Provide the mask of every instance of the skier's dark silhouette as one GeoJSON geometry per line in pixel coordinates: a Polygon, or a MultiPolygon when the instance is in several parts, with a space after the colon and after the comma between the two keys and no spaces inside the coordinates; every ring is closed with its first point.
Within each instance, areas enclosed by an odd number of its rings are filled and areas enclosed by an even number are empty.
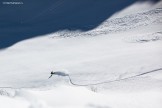
{"type": "Polygon", "coordinates": [[[51,71],[51,75],[48,79],[52,77],[53,74],[55,74],[55,72],[51,71]]]}

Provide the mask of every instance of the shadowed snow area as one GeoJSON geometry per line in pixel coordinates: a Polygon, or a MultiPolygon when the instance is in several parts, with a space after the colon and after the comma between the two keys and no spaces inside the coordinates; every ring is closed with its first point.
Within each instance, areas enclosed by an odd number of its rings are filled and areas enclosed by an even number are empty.
{"type": "Polygon", "coordinates": [[[35,37],[41,36],[46,34],[53,33],[59,31],[65,30],[69,30],[76,31],[74,30],[88,31],[93,29],[97,27],[113,15],[123,9],[124,9],[129,6],[136,2],[144,2],[149,1],[150,5],[158,4],[157,3],[161,0],[123,0],[125,1],[117,0],[43,0],[39,1],[29,0],[1,0],[0,3],[0,49],[8,48],[18,42],[35,37]],[[24,4],[16,5],[8,5],[4,3],[6,2],[21,2],[24,4]]]}
{"type": "Polygon", "coordinates": [[[145,4],[135,4],[129,7],[108,19],[107,19],[100,25],[96,28],[88,31],[73,31],[65,30],[43,36],[22,41],[6,49],[0,51],[0,108],[77,108],[161,108],[162,94],[162,29],[162,1],[155,5],[145,4]],[[132,9],[138,10],[137,12],[132,13],[132,9]],[[49,77],[52,70],[54,73],[49,79],[49,77]],[[142,12],[138,8],[139,5],[142,9],[142,12]]]}

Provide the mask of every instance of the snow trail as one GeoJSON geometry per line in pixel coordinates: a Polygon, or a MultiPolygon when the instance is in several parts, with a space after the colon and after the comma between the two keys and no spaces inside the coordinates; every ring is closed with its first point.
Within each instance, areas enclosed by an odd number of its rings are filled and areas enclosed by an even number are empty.
{"type": "Polygon", "coordinates": [[[82,84],[84,85],[74,83],[70,77],[68,74],[68,76],[69,80],[72,85],[79,86],[84,86],[97,85],[106,83],[110,83],[124,80],[137,77],[141,76],[152,73],[158,71],[162,70],[162,68],[158,68],[160,69],[157,69],[146,72],[132,76],[124,78],[114,80],[101,82],[97,83],[87,84],[82,84]]]}
{"type": "MultiPolygon", "coordinates": [[[[150,70],[152,71],[143,72],[143,73],[128,77],[114,80],[106,81],[97,83],[85,84],[78,84],[73,82],[72,79],[69,74],[59,71],[55,72],[55,76],[56,75],[64,77],[68,77],[71,84],[75,86],[84,86],[97,85],[106,83],[110,83],[120,81],[129,79],[141,76],[155,72],[162,70],[162,68],[157,68],[159,69],[150,70]]],[[[15,89],[19,89],[21,88],[9,87],[0,87],[1,88],[8,88],[15,89]]],[[[20,87],[23,88],[33,88],[31,87],[20,87]]]]}

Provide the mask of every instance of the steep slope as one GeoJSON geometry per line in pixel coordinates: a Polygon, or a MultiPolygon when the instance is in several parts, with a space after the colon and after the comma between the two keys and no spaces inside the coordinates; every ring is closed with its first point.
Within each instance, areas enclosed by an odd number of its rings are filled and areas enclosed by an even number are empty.
{"type": "Polygon", "coordinates": [[[11,0],[11,2],[23,2],[23,4],[17,5],[11,5],[3,4],[3,2],[10,2],[7,0],[1,0],[0,5],[0,36],[0,40],[4,42],[0,44],[0,49],[6,48],[11,46],[16,43],[23,40],[41,36],[47,34],[63,30],[81,30],[86,31],[91,30],[98,26],[99,25],[108,18],[115,13],[126,7],[139,0],[127,0],[123,1],[115,0],[47,0],[43,1],[25,0],[11,0]]]}
{"type": "MultiPolygon", "coordinates": [[[[78,31],[74,32],[68,32],[70,31],[64,32],[57,32],[59,33],[55,35],[57,36],[67,37],[76,36],[95,36],[105,34],[120,32],[126,31],[130,30],[129,31],[133,29],[133,30],[137,28],[137,29],[140,28],[151,27],[158,24],[159,25],[162,24],[162,8],[157,8],[145,12],[128,15],[120,18],[109,19],[105,21],[104,22],[104,23],[95,29],[87,32],[83,32],[83,33],[78,31]]],[[[159,29],[160,29],[158,25],[156,28],[155,26],[154,28],[159,29]]]]}
{"type": "MultiPolygon", "coordinates": [[[[142,73],[162,68],[161,63],[160,47],[161,38],[162,36],[161,31],[157,32],[161,26],[162,13],[162,9],[155,9],[150,11],[141,13],[134,14],[120,18],[112,19],[105,21],[105,23],[94,30],[89,32],[77,32],[72,33],[62,32],[56,34],[59,36],[58,40],[55,35],[49,35],[47,39],[46,37],[29,40],[20,43],[0,53],[1,57],[0,65],[2,65],[0,71],[3,73],[0,77],[1,80],[0,83],[1,86],[18,87],[40,87],[45,85],[47,86],[59,82],[60,78],[58,77],[48,80],[49,73],[51,70],[58,71],[66,70],[70,75],[73,82],[82,85],[94,84],[116,80],[123,78],[134,76],[142,73]],[[62,34],[63,33],[63,36],[68,37],[69,35],[73,37],[78,36],[75,38],[61,38],[62,34]],[[96,34],[101,36],[99,37],[86,37],[89,36],[96,36],[96,34]],[[144,44],[138,44],[141,42],[148,42],[144,44]],[[154,29],[150,30],[150,27],[154,27],[154,29]],[[135,40],[136,44],[132,44],[135,40]],[[134,35],[134,33],[138,34],[140,35],[134,35]],[[151,33],[147,33],[148,30],[151,33]],[[155,40],[155,43],[151,42],[155,40]]],[[[68,77],[64,77],[68,81],[68,77]]],[[[64,80],[63,76],[61,79],[64,80]]]]}
{"type": "Polygon", "coordinates": [[[161,32],[162,24],[162,9],[158,8],[147,11],[129,15],[120,18],[110,19],[107,20],[97,28],[88,32],[84,32],[78,31],[74,32],[68,31],[62,31],[42,37],[22,41],[7,49],[0,51],[0,96],[0,107],[5,108],[49,108],[53,107],[62,108],[138,108],[161,108],[162,104],[161,103],[162,98],[161,94],[162,86],[162,30],[161,32]],[[49,78],[51,70],[58,73],[49,78]]]}

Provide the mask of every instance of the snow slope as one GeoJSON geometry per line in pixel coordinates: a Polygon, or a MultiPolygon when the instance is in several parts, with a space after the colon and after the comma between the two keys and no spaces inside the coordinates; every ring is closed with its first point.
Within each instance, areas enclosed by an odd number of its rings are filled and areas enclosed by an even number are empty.
{"type": "Polygon", "coordinates": [[[0,97],[1,104],[0,105],[1,108],[138,108],[161,108],[161,104],[162,96],[160,91],[153,91],[133,92],[125,92],[117,91],[119,92],[109,90],[101,93],[95,92],[90,91],[82,87],[58,86],[60,87],[51,88],[50,90],[20,90],[18,94],[13,98],[4,97],[0,97]]]}
{"type": "Polygon", "coordinates": [[[161,108],[162,94],[161,92],[162,88],[162,14],[162,8],[153,7],[152,9],[120,17],[121,18],[112,18],[107,20],[96,29],[87,32],[75,31],[77,32],[67,31],[62,31],[42,37],[22,41],[7,49],[0,51],[0,95],[0,108],[56,108],[108,108],[161,108]],[[65,76],[53,75],[52,78],[48,79],[52,70],[55,71],[65,73],[65,76]]]}

